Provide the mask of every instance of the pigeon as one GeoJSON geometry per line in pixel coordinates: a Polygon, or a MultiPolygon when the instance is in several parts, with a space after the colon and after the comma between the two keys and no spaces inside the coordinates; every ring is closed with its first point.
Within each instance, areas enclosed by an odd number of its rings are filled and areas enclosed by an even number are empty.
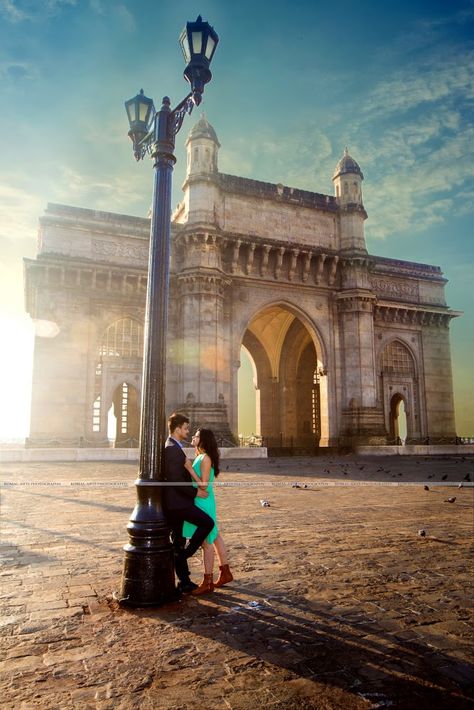
{"type": "Polygon", "coordinates": [[[424,488],[425,491],[429,491],[429,489],[430,491],[429,486],[425,485],[424,488]]]}
{"type": "Polygon", "coordinates": [[[418,535],[421,537],[425,537],[426,535],[426,531],[424,529],[420,529],[418,532],[418,535]]]}
{"type": "Polygon", "coordinates": [[[300,488],[302,487],[298,484],[300,483],[294,482],[296,483],[292,483],[292,488],[300,488]]]}
{"type": "Polygon", "coordinates": [[[262,507],[270,507],[270,504],[268,500],[262,499],[260,501],[262,507]]]}
{"type": "Polygon", "coordinates": [[[442,476],[441,479],[442,480],[446,480],[448,477],[448,475],[446,474],[442,476]]]}
{"type": "Polygon", "coordinates": [[[458,489],[462,489],[463,487],[463,483],[461,483],[458,485],[458,489]]]}
{"type": "Polygon", "coordinates": [[[470,476],[470,475],[471,474],[467,473],[463,480],[469,482],[471,481],[470,476]]]}
{"type": "Polygon", "coordinates": [[[427,477],[429,479],[434,478],[434,474],[432,474],[427,477]]]}
{"type": "Polygon", "coordinates": [[[456,499],[456,498],[457,497],[451,497],[447,499],[443,502],[454,503],[456,499]]]}

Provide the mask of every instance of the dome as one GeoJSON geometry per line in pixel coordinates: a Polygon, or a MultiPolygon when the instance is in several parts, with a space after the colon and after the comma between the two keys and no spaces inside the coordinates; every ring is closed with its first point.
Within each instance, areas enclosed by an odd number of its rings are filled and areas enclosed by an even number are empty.
{"type": "Polygon", "coordinates": [[[204,114],[202,114],[199,120],[193,127],[190,132],[188,136],[188,140],[204,137],[212,140],[220,146],[215,130],[207,120],[204,114]]]}
{"type": "Polygon", "coordinates": [[[340,175],[349,173],[350,174],[358,174],[363,180],[363,174],[357,162],[350,156],[346,146],[343,156],[338,163],[336,167],[334,172],[333,179],[337,178],[340,175]]]}

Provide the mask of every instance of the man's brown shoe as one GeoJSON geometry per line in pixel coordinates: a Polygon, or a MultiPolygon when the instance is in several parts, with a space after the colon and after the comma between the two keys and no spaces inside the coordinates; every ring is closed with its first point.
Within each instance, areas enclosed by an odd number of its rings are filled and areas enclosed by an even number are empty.
{"type": "Polygon", "coordinates": [[[193,595],[199,595],[212,592],[214,591],[213,574],[204,574],[204,578],[199,586],[190,593],[193,595]]]}

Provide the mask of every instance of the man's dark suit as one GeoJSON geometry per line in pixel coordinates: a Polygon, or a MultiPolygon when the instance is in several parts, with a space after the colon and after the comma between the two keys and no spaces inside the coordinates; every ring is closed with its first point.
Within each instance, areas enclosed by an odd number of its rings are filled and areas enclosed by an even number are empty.
{"type": "Polygon", "coordinates": [[[169,436],[164,447],[164,482],[169,483],[174,482],[180,484],[175,486],[165,485],[163,489],[163,507],[166,518],[172,532],[172,540],[175,551],[175,565],[177,575],[181,583],[189,583],[190,575],[187,559],[195,553],[214,526],[214,522],[211,517],[195,505],[194,501],[197,493],[197,488],[192,485],[193,481],[191,476],[184,466],[186,456],[180,445],[169,436]],[[197,528],[185,551],[185,539],[182,534],[183,521],[192,522],[197,528]]]}

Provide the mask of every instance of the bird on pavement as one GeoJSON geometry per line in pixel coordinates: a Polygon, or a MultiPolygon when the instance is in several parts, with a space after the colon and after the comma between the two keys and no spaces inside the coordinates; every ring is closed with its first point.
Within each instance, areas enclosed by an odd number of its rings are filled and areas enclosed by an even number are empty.
{"type": "Polygon", "coordinates": [[[424,485],[424,489],[425,491],[429,491],[430,490],[429,487],[430,486],[424,485]]]}
{"type": "Polygon", "coordinates": [[[457,497],[451,497],[447,499],[443,502],[454,503],[456,499],[456,498],[457,497]]]}

